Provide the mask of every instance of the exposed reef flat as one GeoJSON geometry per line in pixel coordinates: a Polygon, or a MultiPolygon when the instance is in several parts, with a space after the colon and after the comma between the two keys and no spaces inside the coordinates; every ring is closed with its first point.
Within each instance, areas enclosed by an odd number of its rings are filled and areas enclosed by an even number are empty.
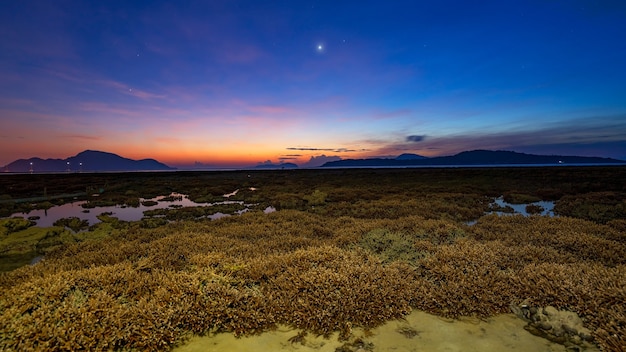
{"type": "MultiPolygon", "coordinates": [[[[139,200],[173,192],[188,195],[193,202],[218,200],[238,189],[228,200],[259,205],[244,214],[214,220],[204,219],[192,220],[180,213],[167,221],[160,218],[124,222],[107,215],[84,231],[75,232],[60,227],[33,229],[30,219],[10,219],[0,224],[2,261],[16,259],[12,254],[46,255],[42,261],[0,274],[0,350],[124,350],[163,351],[184,343],[188,336],[217,333],[241,337],[270,334],[287,326],[293,330],[287,341],[295,346],[318,335],[350,344],[340,346],[345,352],[382,346],[384,338],[370,340],[366,333],[408,316],[413,311],[427,312],[442,319],[488,321],[511,311],[511,302],[524,302],[530,307],[548,307],[577,314],[588,331],[571,326],[551,334],[572,333],[606,351],[622,351],[626,343],[626,188],[626,167],[578,168],[379,170],[301,170],[198,173],[109,174],[0,177],[0,207],[7,213],[38,205],[11,201],[47,191],[51,194],[70,194],[82,189],[105,189],[89,201],[130,206],[141,204],[139,200]],[[555,217],[487,214],[495,196],[517,203],[539,200],[554,202],[555,217]],[[268,214],[262,210],[271,206],[277,210],[268,214]]],[[[398,339],[416,340],[423,329],[410,326],[401,327],[398,339]]],[[[548,331],[556,326],[540,317],[536,327],[548,331]]],[[[520,319],[519,335],[538,338],[522,327],[527,323],[520,319]]],[[[463,347],[483,343],[479,333],[463,347]]]]}

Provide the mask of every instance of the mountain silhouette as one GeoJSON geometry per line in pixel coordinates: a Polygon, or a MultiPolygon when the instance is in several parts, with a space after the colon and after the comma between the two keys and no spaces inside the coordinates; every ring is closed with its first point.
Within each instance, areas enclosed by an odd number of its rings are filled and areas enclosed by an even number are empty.
{"type": "Polygon", "coordinates": [[[429,158],[407,158],[407,157],[391,159],[376,158],[370,159],[348,159],[337,161],[327,162],[321,167],[388,167],[411,166],[426,166],[439,165],[443,166],[468,165],[537,165],[580,164],[622,164],[626,163],[625,161],[610,158],[594,157],[550,155],[538,155],[521,153],[509,151],[474,150],[459,153],[455,155],[429,158]]]}
{"type": "Polygon", "coordinates": [[[416,154],[410,153],[403,153],[395,158],[395,160],[414,160],[427,159],[427,157],[416,154]]]}
{"type": "Polygon", "coordinates": [[[7,165],[2,169],[7,172],[78,172],[83,171],[87,172],[104,171],[154,171],[171,170],[175,169],[153,159],[132,160],[112,153],[90,150],[86,150],[74,156],[63,159],[43,159],[35,157],[28,159],[19,159],[7,165]]]}

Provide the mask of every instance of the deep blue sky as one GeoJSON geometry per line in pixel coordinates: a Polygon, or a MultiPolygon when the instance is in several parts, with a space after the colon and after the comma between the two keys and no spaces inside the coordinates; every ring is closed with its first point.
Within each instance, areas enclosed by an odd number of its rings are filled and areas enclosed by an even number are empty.
{"type": "Polygon", "coordinates": [[[626,1],[127,1],[6,1],[0,5],[0,165],[26,157],[67,157],[86,149],[104,150],[133,158],[155,158],[173,165],[242,166],[267,161],[289,161],[313,166],[330,159],[393,156],[408,152],[429,156],[448,155],[468,149],[496,149],[543,154],[564,154],[626,158],[626,1]]]}

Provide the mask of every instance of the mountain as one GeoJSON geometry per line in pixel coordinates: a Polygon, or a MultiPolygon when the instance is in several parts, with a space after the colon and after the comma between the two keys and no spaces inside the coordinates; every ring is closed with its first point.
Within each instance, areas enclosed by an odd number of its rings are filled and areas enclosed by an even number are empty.
{"type": "Polygon", "coordinates": [[[509,151],[474,150],[462,152],[455,155],[429,158],[407,158],[383,159],[379,158],[367,159],[349,159],[325,163],[322,167],[386,167],[447,165],[445,166],[464,165],[534,165],[567,164],[624,164],[624,161],[610,158],[571,156],[549,155],[539,155],[520,153],[509,151]]]}
{"type": "Polygon", "coordinates": [[[86,171],[90,172],[99,171],[152,171],[171,170],[175,169],[153,159],[132,160],[115,154],[101,151],[86,150],[74,156],[63,159],[43,159],[39,158],[21,159],[15,161],[5,166],[3,170],[7,172],[30,172],[32,164],[32,172],[68,172],[86,171]]]}
{"type": "Polygon", "coordinates": [[[427,157],[416,154],[410,153],[405,153],[396,157],[395,160],[416,160],[427,159],[427,157]]]}

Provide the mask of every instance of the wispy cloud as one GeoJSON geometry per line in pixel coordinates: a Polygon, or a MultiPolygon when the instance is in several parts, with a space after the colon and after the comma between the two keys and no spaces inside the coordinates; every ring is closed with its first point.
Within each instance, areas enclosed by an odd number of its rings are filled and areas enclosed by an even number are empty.
{"type": "Polygon", "coordinates": [[[115,81],[111,80],[101,80],[96,82],[99,84],[108,87],[110,87],[118,91],[119,93],[135,97],[146,100],[159,99],[165,98],[165,95],[154,93],[148,92],[131,86],[122,82],[115,81]]]}
{"type": "Polygon", "coordinates": [[[324,148],[302,147],[288,147],[287,150],[311,151],[330,151],[339,153],[356,152],[369,151],[366,149],[362,149],[340,148],[324,148]]]}
{"type": "Polygon", "coordinates": [[[145,118],[145,112],[138,110],[136,106],[131,107],[125,106],[121,104],[111,104],[100,102],[84,102],[77,105],[78,110],[86,112],[92,112],[103,113],[108,114],[109,118],[113,118],[121,116],[126,117],[145,118]]]}

